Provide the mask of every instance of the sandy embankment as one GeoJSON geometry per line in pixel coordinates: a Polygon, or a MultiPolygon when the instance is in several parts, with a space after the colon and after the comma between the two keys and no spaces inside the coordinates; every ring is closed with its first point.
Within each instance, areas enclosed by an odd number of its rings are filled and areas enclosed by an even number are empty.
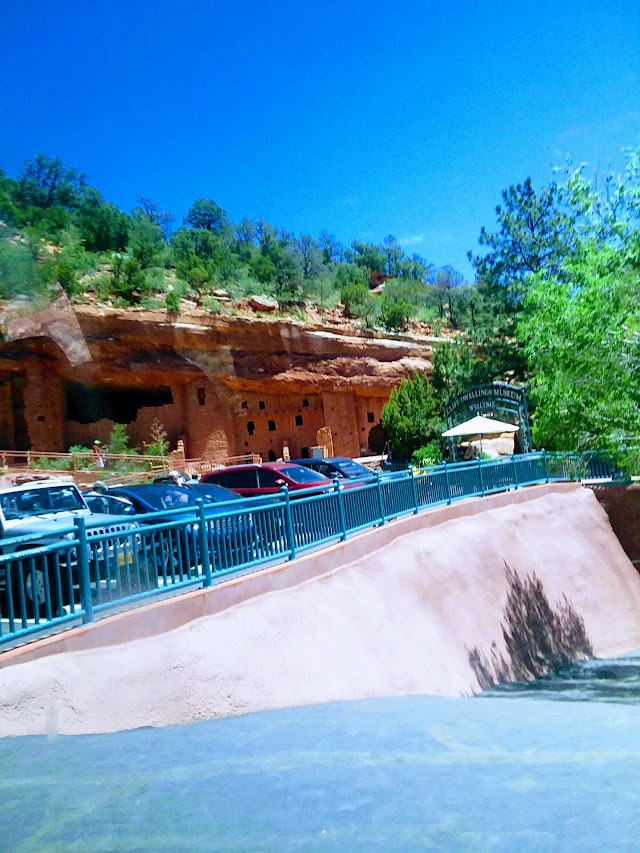
{"type": "MultiPolygon", "coordinates": [[[[640,578],[625,555],[593,493],[577,487],[433,525],[434,521],[406,521],[421,528],[397,538],[359,560],[297,586],[270,592],[160,635],[109,647],[69,652],[13,665],[0,670],[0,735],[104,732],[147,725],[160,726],[285,706],[401,694],[471,695],[479,689],[468,659],[469,648],[478,647],[488,653],[492,642],[504,649],[501,626],[507,592],[505,562],[522,577],[536,572],[552,605],[564,595],[582,619],[596,656],[607,656],[640,647],[640,578]]],[[[379,531],[369,534],[374,547],[379,531]]],[[[406,522],[396,521],[398,534],[406,522]]]]}

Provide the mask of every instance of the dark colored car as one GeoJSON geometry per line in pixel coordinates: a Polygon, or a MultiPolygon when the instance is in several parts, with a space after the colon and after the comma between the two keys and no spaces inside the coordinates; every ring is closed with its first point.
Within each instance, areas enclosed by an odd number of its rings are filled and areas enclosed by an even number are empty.
{"type": "Polygon", "coordinates": [[[221,468],[202,475],[201,483],[213,483],[227,488],[245,497],[251,497],[259,495],[277,495],[285,484],[291,492],[314,489],[318,491],[325,491],[332,488],[333,484],[331,480],[304,466],[285,462],[273,462],[275,463],[251,464],[221,468]]]}
{"type": "Polygon", "coordinates": [[[198,499],[203,498],[210,552],[219,567],[247,561],[251,556],[250,544],[253,537],[253,521],[250,515],[240,514],[226,517],[228,512],[233,512],[233,504],[238,500],[238,496],[225,490],[224,494],[219,493],[217,502],[201,490],[197,491],[192,487],[163,484],[149,484],[126,487],[110,487],[108,495],[127,499],[133,506],[138,522],[152,524],[180,521],[180,514],[173,513],[162,516],[163,512],[179,510],[189,516],[189,523],[153,532],[147,539],[147,551],[159,574],[182,572],[195,568],[200,562],[198,499]],[[220,502],[224,496],[226,506],[220,502]]]}
{"type": "Polygon", "coordinates": [[[376,478],[373,471],[365,466],[346,457],[332,457],[330,458],[312,458],[291,460],[296,464],[309,468],[328,478],[335,478],[362,481],[370,481],[376,478]]]}
{"type": "Polygon", "coordinates": [[[124,515],[136,515],[132,502],[125,498],[96,492],[84,492],[83,495],[85,502],[93,514],[124,515]]]}

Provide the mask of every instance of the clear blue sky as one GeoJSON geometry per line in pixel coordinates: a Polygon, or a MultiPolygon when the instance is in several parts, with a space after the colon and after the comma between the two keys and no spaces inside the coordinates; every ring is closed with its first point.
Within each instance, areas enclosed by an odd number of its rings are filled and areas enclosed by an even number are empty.
{"type": "Polygon", "coordinates": [[[20,0],[4,3],[0,19],[0,167],[15,177],[25,159],[42,150],[84,171],[107,199],[130,211],[140,193],[151,196],[179,222],[197,197],[213,197],[234,220],[259,217],[297,233],[317,235],[325,228],[346,244],[357,238],[377,242],[392,233],[409,253],[415,251],[437,265],[450,264],[470,276],[466,252],[476,248],[481,225],[492,228],[502,189],[531,175],[536,187],[549,182],[568,154],[576,163],[587,161],[602,172],[620,163],[620,148],[640,143],[640,0],[546,0],[382,2],[195,0],[113,0],[20,0]]]}

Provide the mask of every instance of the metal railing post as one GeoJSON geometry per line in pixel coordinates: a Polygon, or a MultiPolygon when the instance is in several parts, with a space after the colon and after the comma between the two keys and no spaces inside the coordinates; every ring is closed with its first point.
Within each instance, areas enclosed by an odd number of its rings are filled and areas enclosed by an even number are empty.
{"type": "Polygon", "coordinates": [[[418,514],[419,510],[418,501],[417,490],[415,482],[415,468],[412,466],[410,470],[411,476],[411,481],[412,491],[414,503],[414,514],[418,514]]]}
{"type": "Polygon", "coordinates": [[[91,584],[88,554],[89,548],[86,530],[85,517],[79,516],[74,518],[74,524],[78,541],[77,552],[81,604],[83,609],[82,622],[85,624],[93,621],[92,601],[91,592],[91,584]]]}
{"type": "Polygon", "coordinates": [[[481,496],[484,497],[485,493],[483,478],[482,473],[482,461],[481,457],[478,457],[478,476],[481,496]]]}
{"type": "Polygon", "coordinates": [[[346,541],[346,519],[344,505],[344,497],[341,489],[340,488],[339,479],[337,475],[334,478],[334,490],[337,495],[338,506],[341,529],[341,541],[346,541]]]}
{"type": "Polygon", "coordinates": [[[203,587],[210,587],[212,582],[211,561],[209,549],[209,538],[207,534],[207,521],[205,515],[204,502],[202,498],[197,498],[196,502],[198,507],[199,527],[198,534],[199,534],[200,558],[201,567],[204,578],[203,583],[203,587]]]}
{"type": "Polygon", "coordinates": [[[380,471],[376,471],[376,476],[377,492],[379,508],[381,525],[385,524],[386,520],[385,516],[384,503],[381,486],[381,476],[380,471]]]}
{"type": "Polygon", "coordinates": [[[545,449],[543,448],[541,452],[542,462],[546,478],[546,483],[550,483],[550,476],[548,464],[547,454],[545,449]]]}
{"type": "Polygon", "coordinates": [[[446,490],[447,504],[450,505],[452,500],[451,496],[451,492],[449,478],[449,474],[446,459],[443,463],[444,467],[445,482],[446,490]]]}
{"type": "Polygon", "coordinates": [[[519,485],[517,469],[517,465],[514,454],[511,454],[511,458],[513,469],[513,474],[514,486],[516,490],[519,488],[519,485]]]}
{"type": "Polygon", "coordinates": [[[284,497],[285,515],[285,524],[288,548],[290,555],[289,559],[294,560],[296,556],[296,552],[294,535],[291,511],[289,490],[286,485],[281,488],[284,497]]]}

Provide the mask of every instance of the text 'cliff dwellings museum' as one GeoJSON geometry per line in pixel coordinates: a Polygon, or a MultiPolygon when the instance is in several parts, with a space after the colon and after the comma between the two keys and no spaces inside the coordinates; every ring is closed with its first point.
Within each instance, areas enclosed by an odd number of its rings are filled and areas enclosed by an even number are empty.
{"type": "Polygon", "coordinates": [[[292,458],[307,456],[317,443],[317,430],[329,427],[335,455],[358,456],[365,450],[380,452],[380,415],[392,389],[416,371],[431,372],[431,346],[428,341],[373,339],[288,321],[206,315],[170,317],[164,312],[141,312],[71,305],[64,296],[43,312],[26,316],[6,313],[2,319],[3,341],[0,347],[0,450],[66,451],[72,445],[89,445],[96,437],[106,442],[115,423],[125,423],[133,448],[149,441],[152,422],[157,419],[165,429],[172,449],[182,438],[188,458],[204,457],[217,460],[254,452],[266,460],[281,457],[286,444],[292,458]]]}

